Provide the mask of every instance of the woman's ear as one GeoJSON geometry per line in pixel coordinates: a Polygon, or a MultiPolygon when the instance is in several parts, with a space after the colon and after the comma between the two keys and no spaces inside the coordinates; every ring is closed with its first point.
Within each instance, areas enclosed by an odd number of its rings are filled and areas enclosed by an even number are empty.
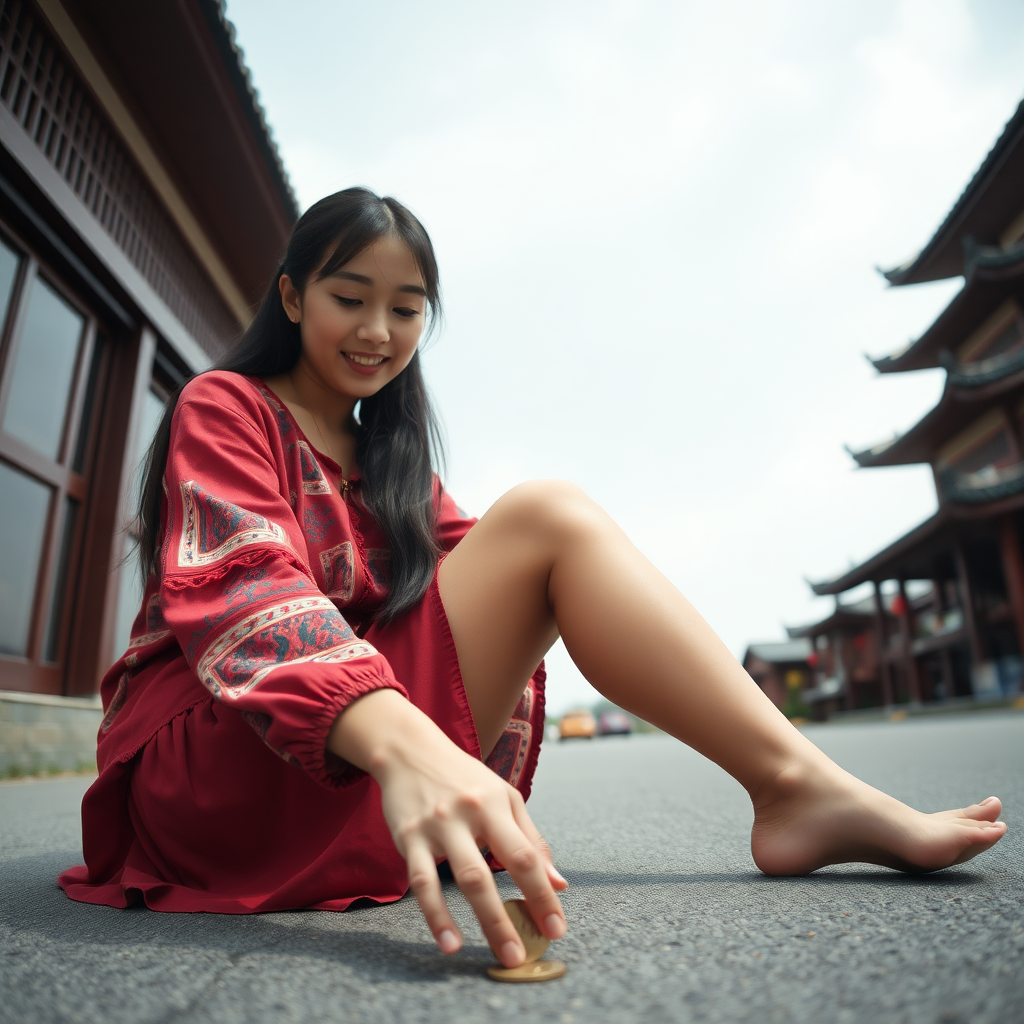
{"type": "Polygon", "coordinates": [[[289,319],[296,324],[301,321],[301,297],[288,274],[282,274],[279,278],[278,284],[284,310],[289,319]]]}

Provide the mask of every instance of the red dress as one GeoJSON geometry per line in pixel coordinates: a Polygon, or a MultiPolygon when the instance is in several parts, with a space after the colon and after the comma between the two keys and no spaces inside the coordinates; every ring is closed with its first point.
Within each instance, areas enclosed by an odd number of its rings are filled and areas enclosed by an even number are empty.
{"type": "MultiPolygon", "coordinates": [[[[339,712],[357,697],[379,688],[395,688],[428,714],[458,746],[479,758],[479,745],[435,576],[426,596],[406,614],[384,627],[371,622],[386,596],[389,551],[379,528],[359,501],[359,480],[339,494],[340,467],[312,447],[284,405],[259,380],[214,370],[191,381],[181,394],[173,420],[166,474],[161,567],[149,580],[127,651],[105,676],[101,689],[105,712],[98,743],[99,776],[82,801],[85,865],[63,872],[59,883],[73,900],[123,907],[141,901],[154,910],[241,913],[309,907],[342,911],[357,898],[397,901],[407,890],[406,869],[383,819],[379,789],[368,776],[325,751],[326,734],[339,712]]],[[[543,666],[530,681],[507,729],[486,763],[528,797],[543,730],[543,666]]],[[[472,525],[437,484],[438,541],[444,553],[454,547],[472,525]]]]}

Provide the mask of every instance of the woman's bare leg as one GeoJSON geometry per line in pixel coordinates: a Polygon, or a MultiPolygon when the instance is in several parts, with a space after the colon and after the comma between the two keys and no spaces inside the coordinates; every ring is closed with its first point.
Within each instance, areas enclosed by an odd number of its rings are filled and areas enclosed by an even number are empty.
{"type": "Polygon", "coordinates": [[[681,594],[649,562],[600,508],[572,485],[547,481],[522,485],[501,498],[441,565],[439,584],[484,754],[497,742],[534,667],[559,634],[580,671],[604,696],[695,748],[729,772],[750,794],[755,812],[751,851],[758,866],[769,874],[802,874],[829,863],[865,861],[907,870],[932,870],[964,861],[994,844],[1006,830],[996,819],[1002,807],[996,798],[967,808],[930,815],[919,813],[854,778],[837,766],[785,719],[681,594]]]}

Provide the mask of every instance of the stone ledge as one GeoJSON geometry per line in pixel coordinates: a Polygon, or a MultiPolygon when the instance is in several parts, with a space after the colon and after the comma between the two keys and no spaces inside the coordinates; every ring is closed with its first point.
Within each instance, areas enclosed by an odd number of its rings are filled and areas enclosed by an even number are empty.
{"type": "Polygon", "coordinates": [[[0,690],[0,778],[20,775],[82,770],[95,765],[96,751],[96,736],[103,714],[99,696],[79,697],[65,697],[0,690]]]}

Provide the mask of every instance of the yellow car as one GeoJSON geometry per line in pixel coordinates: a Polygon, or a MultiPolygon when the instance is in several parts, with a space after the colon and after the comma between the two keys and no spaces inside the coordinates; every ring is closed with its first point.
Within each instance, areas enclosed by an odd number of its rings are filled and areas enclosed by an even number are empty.
{"type": "Polygon", "coordinates": [[[584,709],[575,709],[567,712],[563,715],[559,723],[559,735],[561,740],[573,738],[580,738],[589,739],[593,738],[596,732],[596,723],[592,714],[584,709]]]}

